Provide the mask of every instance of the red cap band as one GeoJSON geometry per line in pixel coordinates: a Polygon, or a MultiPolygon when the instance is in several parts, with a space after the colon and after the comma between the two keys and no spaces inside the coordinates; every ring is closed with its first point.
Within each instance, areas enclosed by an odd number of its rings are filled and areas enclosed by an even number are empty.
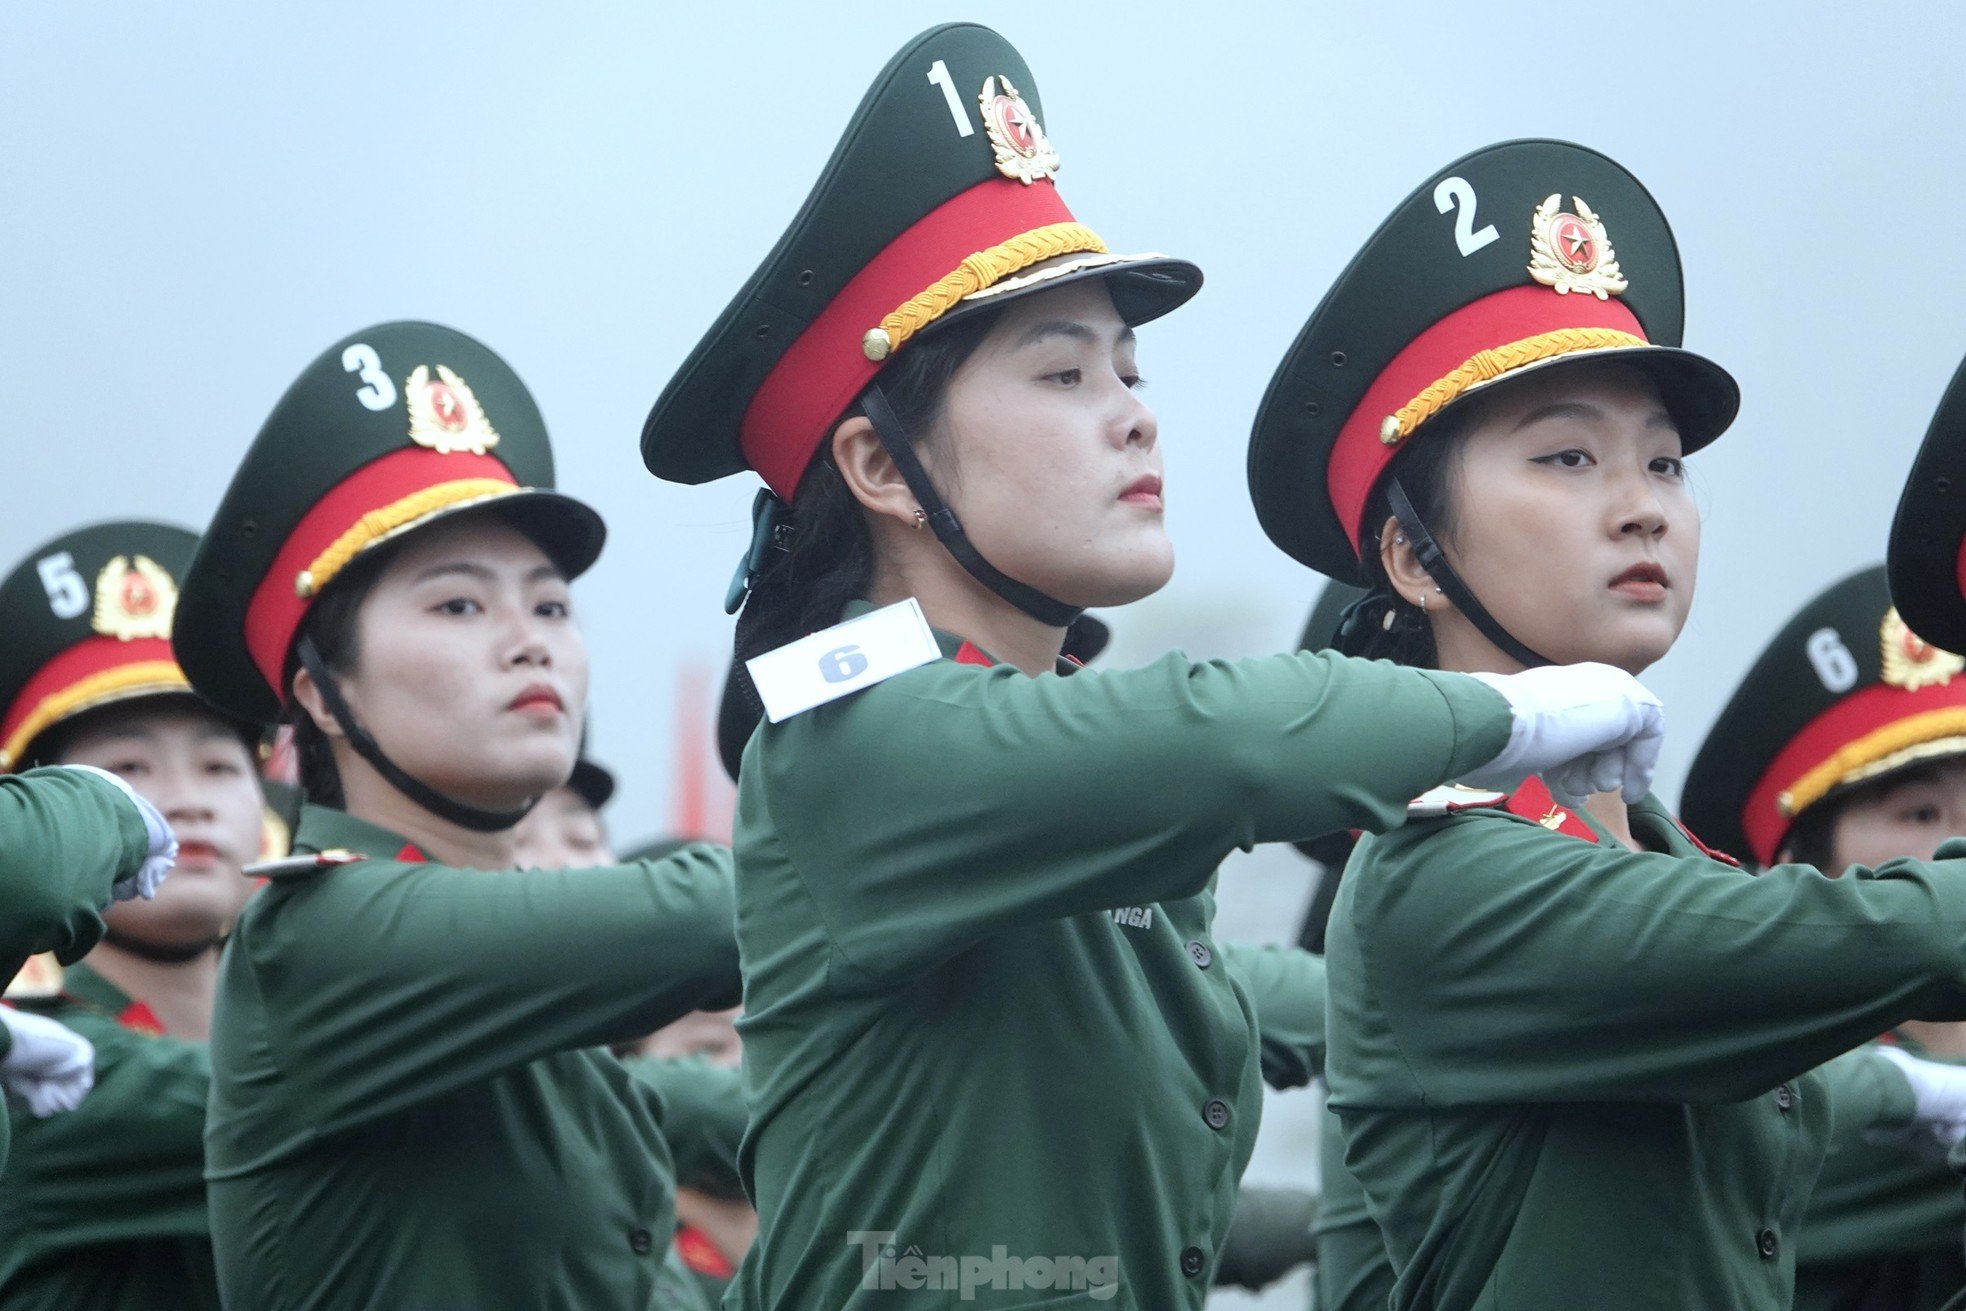
{"type": "MultiPolygon", "coordinates": [[[[1611,329],[1646,338],[1636,316],[1617,298],[1602,301],[1585,293],[1560,295],[1541,285],[1524,284],[1487,295],[1444,317],[1416,337],[1380,372],[1337,436],[1328,466],[1327,485],[1331,503],[1351,542],[1356,546],[1367,499],[1378,479],[1401,447],[1380,440],[1381,424],[1425,390],[1481,353],[1545,333],[1578,328],[1611,329]]],[[[1423,440],[1424,429],[1405,440],[1423,440]]]]}
{"type": "Polygon", "coordinates": [[[870,383],[883,365],[865,357],[862,338],[890,313],[955,270],[967,256],[1043,226],[1074,221],[1053,183],[1045,179],[1029,185],[1000,177],[982,182],[946,201],[897,237],[848,282],[787,350],[758,389],[741,421],[739,443],[747,462],[780,498],[789,502],[828,429],[870,383]]]}
{"type": "Polygon", "coordinates": [[[1845,697],[1807,723],[1776,756],[1748,796],[1741,818],[1741,827],[1750,842],[1753,856],[1764,865],[1772,863],[1794,817],[1783,814],[1780,798],[1808,774],[1849,745],[1901,721],[1930,712],[1966,706],[1966,676],[1955,676],[1949,682],[1929,685],[1911,692],[1888,684],[1872,684],[1845,697]]]}
{"type": "Polygon", "coordinates": [[[294,528],[251,597],[244,623],[246,647],[255,664],[281,701],[285,702],[284,669],[296,633],[314,598],[297,595],[296,577],[365,516],[427,488],[468,479],[489,479],[517,487],[517,480],[495,456],[456,452],[444,454],[419,446],[405,446],[360,467],[320,498],[294,528]]]}

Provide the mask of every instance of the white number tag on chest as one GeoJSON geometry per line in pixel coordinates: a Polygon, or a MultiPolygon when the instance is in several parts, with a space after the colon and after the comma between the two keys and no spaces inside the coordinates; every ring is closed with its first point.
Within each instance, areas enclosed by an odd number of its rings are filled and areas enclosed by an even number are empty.
{"type": "Polygon", "coordinates": [[[745,662],[768,716],[773,724],[939,658],[940,650],[916,600],[910,598],[807,636],[745,662]]]}

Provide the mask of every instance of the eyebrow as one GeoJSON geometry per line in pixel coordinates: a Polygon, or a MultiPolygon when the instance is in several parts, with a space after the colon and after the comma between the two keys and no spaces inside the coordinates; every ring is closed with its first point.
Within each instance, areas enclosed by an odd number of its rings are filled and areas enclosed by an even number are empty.
{"type": "MultiPolygon", "coordinates": [[[[1088,344],[1097,345],[1100,339],[1100,334],[1087,324],[1071,320],[1049,320],[1036,323],[1019,335],[1013,344],[1013,348],[1020,348],[1035,344],[1053,336],[1065,336],[1088,344]]],[[[1136,337],[1134,329],[1129,325],[1124,327],[1115,342],[1116,346],[1130,344],[1136,337]]]]}
{"type": "MultiPolygon", "coordinates": [[[[1511,431],[1520,431],[1547,418],[1569,418],[1587,420],[1600,420],[1606,416],[1600,408],[1587,402],[1570,400],[1549,403],[1529,412],[1516,423],[1511,431]]],[[[1643,426],[1649,429],[1664,429],[1677,431],[1677,425],[1668,411],[1660,406],[1647,415],[1643,426]]]]}
{"type": "MultiPolygon", "coordinates": [[[[466,559],[442,562],[431,566],[418,573],[411,583],[418,584],[436,578],[453,574],[464,575],[486,583],[496,582],[496,572],[488,567],[466,559]]],[[[561,580],[565,577],[559,567],[549,561],[536,566],[525,574],[525,582],[533,582],[545,579],[561,580]]]]}

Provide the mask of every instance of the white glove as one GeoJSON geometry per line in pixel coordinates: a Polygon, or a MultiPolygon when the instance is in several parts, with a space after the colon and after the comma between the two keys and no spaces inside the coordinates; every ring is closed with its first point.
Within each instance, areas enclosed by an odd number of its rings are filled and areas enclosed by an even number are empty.
{"type": "Polygon", "coordinates": [[[31,1114],[39,1118],[77,1107],[93,1085],[95,1052],[91,1042],[60,1023],[44,1016],[0,1005],[0,1020],[11,1033],[12,1047],[0,1061],[0,1088],[24,1101],[31,1114]]]}
{"type": "Polygon", "coordinates": [[[1896,1065],[1911,1087],[1914,1099],[1914,1121],[1901,1129],[1868,1133],[1874,1141],[1891,1141],[1910,1146],[1920,1154],[1942,1158],[1944,1151],[1966,1139],[1966,1068],[1921,1059],[1888,1044],[1874,1047],[1874,1053],[1896,1065]]]}
{"type": "Polygon", "coordinates": [[[136,873],[114,883],[111,896],[118,902],[135,898],[152,899],[177,859],[178,845],[174,832],[160,811],[119,776],[109,771],[83,764],[74,764],[63,767],[87,772],[108,781],[124,793],[141,813],[149,842],[148,857],[136,873]]]}
{"type": "Polygon", "coordinates": [[[1648,791],[1664,739],[1664,708],[1632,675],[1603,663],[1543,667],[1508,675],[1477,673],[1471,676],[1497,690],[1509,701],[1513,716],[1511,738],[1501,753],[1460,782],[1511,793],[1530,774],[1542,774],[1557,796],[1572,803],[1594,793],[1621,791],[1628,802],[1637,802],[1648,791]]]}

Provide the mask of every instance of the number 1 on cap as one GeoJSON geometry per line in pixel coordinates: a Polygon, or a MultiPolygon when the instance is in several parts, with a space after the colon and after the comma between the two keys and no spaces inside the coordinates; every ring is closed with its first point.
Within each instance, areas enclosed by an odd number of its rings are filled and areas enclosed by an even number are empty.
{"type": "Polygon", "coordinates": [[[940,87],[960,137],[972,136],[975,128],[968,119],[963,106],[945,62],[937,59],[926,75],[928,81],[940,87]]]}

